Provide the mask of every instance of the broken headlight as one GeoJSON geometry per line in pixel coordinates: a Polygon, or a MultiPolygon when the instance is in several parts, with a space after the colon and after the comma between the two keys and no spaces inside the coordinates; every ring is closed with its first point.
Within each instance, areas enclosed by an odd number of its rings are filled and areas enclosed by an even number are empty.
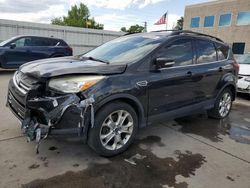
{"type": "Polygon", "coordinates": [[[63,76],[65,77],[52,78],[49,82],[49,88],[65,93],[77,93],[86,90],[104,78],[104,76],[63,76]]]}

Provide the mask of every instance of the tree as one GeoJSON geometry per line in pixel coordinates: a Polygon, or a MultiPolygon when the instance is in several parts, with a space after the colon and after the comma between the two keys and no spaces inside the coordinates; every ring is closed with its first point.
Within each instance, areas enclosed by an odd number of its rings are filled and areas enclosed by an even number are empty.
{"type": "Polygon", "coordinates": [[[87,7],[87,6],[82,3],[80,3],[79,7],[76,5],[72,6],[70,10],[68,11],[68,15],[63,17],[55,18],[51,20],[51,24],[56,25],[61,25],[79,27],[88,28],[99,29],[103,29],[105,25],[101,24],[95,22],[94,18],[88,18],[90,17],[90,13],[88,8],[87,7]]]}
{"type": "Polygon", "coordinates": [[[121,30],[121,31],[131,33],[139,33],[144,31],[144,27],[137,24],[135,25],[130,26],[130,27],[127,31],[126,27],[122,27],[121,30]]]}
{"type": "Polygon", "coordinates": [[[184,19],[182,16],[181,18],[177,20],[177,23],[174,29],[179,30],[183,30],[183,25],[184,19]]]}

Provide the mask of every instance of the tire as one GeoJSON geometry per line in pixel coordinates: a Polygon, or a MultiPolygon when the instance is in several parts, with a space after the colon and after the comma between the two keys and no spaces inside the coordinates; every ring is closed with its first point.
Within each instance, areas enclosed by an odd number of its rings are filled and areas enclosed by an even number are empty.
{"type": "Polygon", "coordinates": [[[212,118],[218,119],[222,119],[227,117],[229,114],[231,110],[232,106],[233,96],[232,91],[228,88],[227,88],[223,90],[217,98],[215,104],[215,105],[213,109],[208,110],[208,116],[212,118]]]}
{"type": "Polygon", "coordinates": [[[115,101],[107,104],[98,111],[95,118],[95,123],[93,128],[90,128],[88,135],[88,145],[95,151],[102,156],[109,157],[117,155],[125,151],[134,140],[138,129],[138,119],[137,115],[135,111],[129,104],[119,101],[115,101]],[[118,117],[121,117],[119,122],[118,117]]]}

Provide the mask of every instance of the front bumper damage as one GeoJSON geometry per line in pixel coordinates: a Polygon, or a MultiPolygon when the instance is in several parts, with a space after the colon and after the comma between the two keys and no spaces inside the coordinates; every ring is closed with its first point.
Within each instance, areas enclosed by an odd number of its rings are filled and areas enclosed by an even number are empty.
{"type": "Polygon", "coordinates": [[[39,146],[42,140],[46,139],[49,135],[76,135],[81,136],[86,139],[89,125],[94,126],[94,109],[93,104],[95,101],[93,95],[87,98],[81,99],[77,94],[71,94],[53,97],[33,97],[29,99],[26,99],[26,103],[24,107],[15,97],[13,93],[9,90],[7,105],[16,116],[21,120],[21,128],[23,132],[27,137],[28,141],[36,141],[36,152],[39,153],[39,146]],[[20,118],[21,113],[24,115],[20,118]],[[21,110],[23,112],[17,112],[21,110]],[[23,108],[18,107],[22,106],[23,108]]]}

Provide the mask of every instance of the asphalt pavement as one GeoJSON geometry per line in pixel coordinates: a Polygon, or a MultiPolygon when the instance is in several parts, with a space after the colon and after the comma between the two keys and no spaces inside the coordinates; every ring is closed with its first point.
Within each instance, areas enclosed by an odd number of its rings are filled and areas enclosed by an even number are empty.
{"type": "Polygon", "coordinates": [[[124,153],[116,157],[110,158],[104,158],[99,156],[86,145],[79,140],[54,139],[48,139],[41,144],[39,155],[35,153],[35,143],[28,143],[20,130],[20,125],[18,121],[14,116],[5,106],[8,81],[14,72],[4,71],[0,71],[0,124],[0,188],[9,187],[34,187],[38,188],[43,187],[73,188],[84,187],[93,187],[97,188],[108,187],[144,187],[207,188],[215,187],[226,188],[250,188],[250,96],[246,95],[239,95],[233,106],[232,111],[228,118],[221,120],[208,119],[206,114],[196,115],[160,123],[140,130],[135,143],[124,153]]]}

